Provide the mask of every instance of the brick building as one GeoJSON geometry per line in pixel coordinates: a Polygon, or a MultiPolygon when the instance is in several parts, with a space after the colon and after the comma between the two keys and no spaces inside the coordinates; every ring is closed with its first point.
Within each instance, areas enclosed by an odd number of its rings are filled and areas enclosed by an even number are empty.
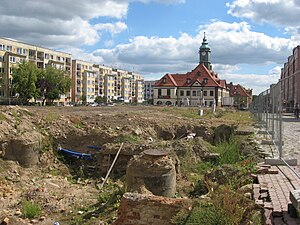
{"type": "Polygon", "coordinates": [[[281,70],[281,76],[280,81],[281,85],[282,97],[283,104],[285,108],[292,108],[294,107],[296,103],[300,103],[300,46],[298,46],[293,49],[293,53],[292,55],[288,57],[288,61],[284,64],[284,66],[281,70]]]}
{"type": "Polygon", "coordinates": [[[248,109],[252,101],[252,89],[247,89],[241,85],[240,84],[234,85],[231,81],[228,85],[228,87],[230,91],[229,93],[230,97],[233,97],[233,106],[240,109],[248,109]]]}

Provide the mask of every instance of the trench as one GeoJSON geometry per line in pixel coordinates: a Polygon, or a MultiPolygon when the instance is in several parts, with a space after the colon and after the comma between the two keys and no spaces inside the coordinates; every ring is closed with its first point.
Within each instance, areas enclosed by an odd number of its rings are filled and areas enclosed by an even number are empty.
{"type": "MultiPolygon", "coordinates": [[[[72,172],[76,175],[76,171],[79,167],[80,172],[80,176],[85,176],[89,177],[96,176],[106,173],[121,143],[124,142],[124,146],[114,168],[113,173],[124,173],[129,161],[134,155],[138,155],[145,150],[152,148],[162,148],[156,144],[164,141],[169,143],[173,149],[179,148],[170,143],[186,138],[188,134],[194,133],[195,137],[200,137],[212,144],[215,144],[223,140],[228,140],[234,131],[234,127],[229,125],[221,125],[216,127],[194,126],[188,124],[179,126],[177,125],[162,126],[156,124],[143,130],[149,130],[142,135],[137,132],[129,133],[121,130],[117,134],[111,135],[106,131],[96,133],[92,132],[84,135],[79,135],[74,132],[64,134],[62,137],[54,138],[50,136],[43,136],[35,132],[35,137],[25,138],[17,138],[7,141],[1,143],[0,153],[3,158],[16,161],[22,166],[27,167],[38,165],[40,161],[41,154],[48,150],[52,149],[54,156],[70,167],[72,172]],[[57,151],[58,146],[78,152],[92,155],[92,160],[86,160],[79,158],[74,158],[57,151]],[[153,140],[149,141],[149,137],[153,137],[153,140]],[[89,147],[98,147],[102,149],[91,148],[89,147]],[[139,139],[136,142],[134,138],[139,139]]],[[[177,149],[177,153],[180,157],[181,152],[177,149]]]]}

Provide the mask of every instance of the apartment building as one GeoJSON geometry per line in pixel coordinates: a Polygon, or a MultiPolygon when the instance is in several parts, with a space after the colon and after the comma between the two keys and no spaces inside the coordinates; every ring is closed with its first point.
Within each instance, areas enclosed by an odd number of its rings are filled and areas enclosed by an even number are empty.
{"type": "Polygon", "coordinates": [[[60,102],[64,104],[67,102],[78,103],[89,103],[93,102],[97,96],[106,97],[108,101],[119,100],[126,102],[143,102],[143,79],[141,75],[136,73],[109,67],[102,65],[95,64],[81,60],[73,59],[71,54],[53,50],[5,38],[0,38],[0,75],[2,82],[0,85],[0,97],[7,97],[11,96],[11,80],[12,68],[24,60],[35,63],[38,68],[45,69],[48,65],[64,71],[69,75],[72,80],[72,86],[70,91],[65,96],[61,96],[60,102]]]}
{"type": "MultiPolygon", "coordinates": [[[[71,77],[72,70],[71,63],[71,54],[66,53],[45,48],[38,46],[28,44],[14,40],[9,39],[5,38],[0,38],[0,76],[2,80],[0,95],[2,97],[9,97],[11,94],[11,80],[12,68],[17,65],[21,62],[25,60],[36,64],[38,68],[44,69],[47,65],[66,71],[66,74],[71,77]]],[[[71,101],[71,90],[66,96],[62,96],[61,101],[71,101]]]]}
{"type": "Polygon", "coordinates": [[[144,99],[147,100],[153,100],[153,95],[154,91],[153,87],[154,85],[157,81],[144,81],[144,99]]]}
{"type": "Polygon", "coordinates": [[[72,79],[72,102],[77,103],[92,103],[99,94],[99,68],[98,68],[91,63],[80,60],[72,60],[72,72],[73,70],[72,79]]]}
{"type": "Polygon", "coordinates": [[[141,103],[144,101],[144,97],[143,99],[144,96],[143,81],[142,79],[138,79],[137,81],[136,79],[135,86],[135,91],[134,102],[141,103]]]}
{"type": "Polygon", "coordinates": [[[143,80],[142,76],[136,73],[131,72],[124,70],[112,68],[104,66],[98,66],[99,70],[99,95],[107,97],[107,101],[112,101],[117,100],[122,101],[128,103],[132,102],[136,102],[140,103],[143,102],[143,95],[140,94],[144,91],[142,85],[143,80]]]}
{"type": "Polygon", "coordinates": [[[288,109],[293,109],[296,103],[300,104],[300,46],[298,46],[293,49],[293,54],[288,57],[288,60],[285,64],[284,62],[284,66],[281,70],[281,77],[280,79],[282,95],[283,106],[288,109]]]}

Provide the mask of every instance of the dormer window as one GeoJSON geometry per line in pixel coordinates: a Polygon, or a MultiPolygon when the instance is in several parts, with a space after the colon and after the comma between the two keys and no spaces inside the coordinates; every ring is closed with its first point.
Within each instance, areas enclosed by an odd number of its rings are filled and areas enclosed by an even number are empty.
{"type": "Polygon", "coordinates": [[[199,70],[197,73],[197,76],[201,76],[201,72],[199,70]]]}
{"type": "Polygon", "coordinates": [[[191,78],[187,78],[187,79],[186,83],[189,84],[191,83],[191,78]]]}
{"type": "Polygon", "coordinates": [[[166,84],[166,80],[165,76],[162,80],[162,83],[165,84],[166,84]]]}
{"type": "Polygon", "coordinates": [[[204,84],[207,84],[208,82],[208,78],[204,78],[203,81],[204,84]]]}

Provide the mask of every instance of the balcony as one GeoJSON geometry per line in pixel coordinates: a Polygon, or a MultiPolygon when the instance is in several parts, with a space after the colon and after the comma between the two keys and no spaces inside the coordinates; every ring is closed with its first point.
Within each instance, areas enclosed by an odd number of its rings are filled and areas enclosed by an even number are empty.
{"type": "Polygon", "coordinates": [[[170,96],[166,95],[162,96],[164,95],[159,95],[158,98],[161,99],[170,99],[170,96]]]}

